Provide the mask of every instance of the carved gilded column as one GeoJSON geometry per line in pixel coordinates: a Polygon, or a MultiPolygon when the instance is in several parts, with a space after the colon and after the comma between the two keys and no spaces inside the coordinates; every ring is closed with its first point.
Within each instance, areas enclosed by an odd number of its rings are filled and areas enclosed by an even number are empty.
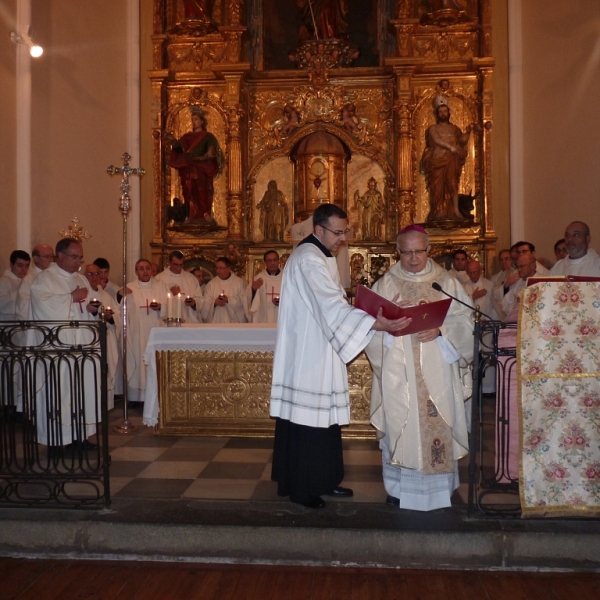
{"type": "Polygon", "coordinates": [[[494,225],[493,203],[492,192],[492,134],[493,114],[492,110],[493,106],[493,63],[492,59],[482,59],[480,66],[481,105],[483,125],[482,136],[482,172],[481,183],[483,194],[483,211],[485,216],[484,231],[486,236],[495,236],[494,225]]]}
{"type": "Polygon", "coordinates": [[[395,104],[397,147],[397,180],[399,229],[414,223],[415,211],[413,193],[413,185],[412,136],[411,95],[411,81],[414,71],[414,67],[397,70],[397,92],[398,98],[395,104]]]}
{"type": "Polygon", "coordinates": [[[241,119],[244,113],[240,103],[227,107],[228,124],[227,139],[228,181],[227,208],[228,237],[236,239],[243,239],[243,219],[244,215],[243,204],[242,146],[241,141],[241,119]]]}

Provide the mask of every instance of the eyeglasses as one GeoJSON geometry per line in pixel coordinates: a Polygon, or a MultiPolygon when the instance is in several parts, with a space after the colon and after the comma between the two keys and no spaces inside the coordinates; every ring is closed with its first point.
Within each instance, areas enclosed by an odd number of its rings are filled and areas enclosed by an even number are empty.
{"type": "Polygon", "coordinates": [[[48,259],[54,259],[55,257],[56,256],[52,254],[48,255],[44,255],[40,254],[41,255],[37,255],[41,258],[48,259]]]}
{"type": "Polygon", "coordinates": [[[71,258],[72,259],[83,260],[84,256],[82,254],[81,256],[76,254],[69,254],[65,252],[60,252],[63,254],[71,258]]]}
{"type": "Polygon", "coordinates": [[[425,255],[428,251],[427,247],[426,249],[410,251],[402,251],[398,249],[398,253],[402,256],[406,257],[410,257],[414,256],[419,257],[425,255]]]}
{"type": "Polygon", "coordinates": [[[322,225],[318,225],[328,231],[339,237],[350,234],[351,229],[349,228],[344,229],[346,230],[332,230],[322,225]]]}
{"type": "Polygon", "coordinates": [[[100,275],[100,273],[98,272],[85,272],[84,274],[88,277],[99,277],[100,275]]]}

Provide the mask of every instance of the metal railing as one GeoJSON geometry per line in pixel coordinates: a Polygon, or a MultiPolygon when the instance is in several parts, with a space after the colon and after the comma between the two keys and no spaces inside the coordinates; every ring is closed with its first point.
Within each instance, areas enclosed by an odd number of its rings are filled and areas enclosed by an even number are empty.
{"type": "Polygon", "coordinates": [[[514,441],[514,433],[518,431],[518,422],[510,417],[511,383],[515,381],[517,376],[516,359],[516,346],[503,346],[500,331],[516,330],[518,324],[496,321],[482,321],[475,324],[475,346],[473,368],[473,387],[470,450],[468,506],[471,515],[476,504],[481,513],[493,516],[520,515],[519,489],[518,474],[509,468],[509,458],[511,451],[518,448],[518,442],[514,441]],[[495,394],[485,395],[483,391],[483,381],[486,374],[490,369],[495,371],[495,394]]]}
{"type": "Polygon", "coordinates": [[[106,326],[103,322],[73,321],[16,321],[0,323],[0,506],[55,507],[108,507],[110,503],[107,401],[106,326]]]}

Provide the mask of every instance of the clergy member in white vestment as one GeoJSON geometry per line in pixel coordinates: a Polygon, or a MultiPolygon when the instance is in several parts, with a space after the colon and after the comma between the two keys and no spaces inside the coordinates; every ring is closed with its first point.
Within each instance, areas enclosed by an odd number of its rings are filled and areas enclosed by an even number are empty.
{"type": "MultiPolygon", "coordinates": [[[[523,255],[528,256],[536,260],[536,273],[541,276],[547,275],[550,271],[536,259],[535,248],[533,244],[529,242],[524,241],[520,241],[513,245],[517,258],[523,255]]],[[[516,266],[516,259],[515,264],[516,266]]]]}
{"type": "Polygon", "coordinates": [[[560,260],[555,264],[549,274],[559,276],[574,275],[579,276],[600,277],[600,256],[596,251],[588,247],[591,239],[589,227],[583,222],[575,221],[568,225],[565,232],[565,242],[568,253],[567,257],[560,260]]]}
{"type": "Polygon", "coordinates": [[[340,487],[344,474],[340,426],[350,424],[349,394],[346,365],[363,349],[377,330],[397,331],[410,324],[410,319],[388,320],[379,314],[377,319],[349,305],[339,279],[337,264],[332,253],[345,241],[348,225],[346,213],[334,204],[322,204],[314,212],[314,232],[299,244],[286,263],[283,276],[276,342],[274,354],[270,413],[276,420],[272,474],[272,479],[278,483],[278,495],[290,497],[291,501],[314,509],[326,506],[321,496],[352,497],[352,490],[340,487]]]}
{"type": "MultiPolygon", "coordinates": [[[[383,477],[389,503],[408,509],[426,511],[449,506],[452,493],[459,486],[457,461],[468,453],[468,440],[465,401],[472,395],[469,384],[473,347],[473,310],[453,301],[443,324],[438,328],[400,337],[376,334],[366,349],[374,374],[371,396],[371,421],[376,429],[382,452],[383,477]]],[[[397,243],[400,261],[372,286],[377,293],[402,305],[413,305],[445,299],[444,295],[431,287],[435,281],[445,291],[470,305],[470,300],[459,281],[428,257],[429,239],[424,229],[413,224],[400,232],[397,243]]]]}
{"type": "Polygon", "coordinates": [[[275,250],[271,250],[264,253],[265,270],[258,273],[253,279],[251,288],[252,292],[252,300],[250,308],[251,319],[253,323],[277,323],[282,276],[282,271],[280,268],[280,259],[278,254],[275,250]]]}
{"type": "Polygon", "coordinates": [[[202,312],[203,322],[212,323],[245,323],[249,321],[249,310],[250,296],[249,289],[245,281],[232,272],[232,262],[226,257],[219,257],[215,262],[216,277],[212,278],[206,286],[204,293],[202,312]]]}
{"type": "Polygon", "coordinates": [[[525,254],[518,257],[516,263],[519,280],[511,286],[505,295],[502,302],[502,309],[505,315],[505,322],[516,322],[514,313],[518,306],[520,301],[520,292],[526,285],[527,279],[530,277],[543,275],[537,271],[538,264],[536,260],[529,255],[525,254]]]}
{"type": "Polygon", "coordinates": [[[94,263],[85,266],[84,275],[87,279],[92,291],[92,301],[95,300],[103,305],[105,312],[105,319],[107,327],[106,346],[106,355],[108,371],[107,388],[107,409],[111,411],[114,407],[115,386],[120,352],[119,352],[122,327],[119,319],[120,315],[118,307],[113,299],[100,284],[101,274],[100,268],[94,263]]]}
{"type": "Polygon", "coordinates": [[[449,274],[457,279],[464,285],[470,280],[466,272],[466,269],[468,261],[468,256],[465,250],[460,249],[453,252],[453,266],[448,271],[449,274]]]}
{"type": "Polygon", "coordinates": [[[100,270],[100,285],[113,299],[113,306],[118,305],[117,294],[121,287],[109,279],[110,271],[110,264],[107,259],[100,257],[95,260],[93,264],[97,266],[100,270]]]}
{"type": "Polygon", "coordinates": [[[0,321],[11,321],[17,319],[16,312],[16,308],[18,292],[22,280],[27,274],[31,260],[27,252],[20,250],[14,250],[9,257],[10,268],[5,270],[4,274],[0,278],[0,321]]]}
{"type": "MultiPolygon", "coordinates": [[[[78,272],[83,259],[83,250],[81,244],[72,238],[63,238],[56,245],[56,261],[38,275],[31,284],[31,312],[33,320],[86,321],[96,321],[98,308],[91,304],[93,293],[86,278],[78,272]]],[[[68,365],[63,362],[64,371],[60,371],[60,412],[58,420],[54,409],[46,397],[44,388],[38,390],[36,397],[36,421],[38,442],[50,446],[55,449],[60,446],[70,446],[75,441],[88,450],[97,446],[89,442],[88,438],[96,432],[96,424],[100,419],[100,393],[99,364],[94,365],[86,361],[81,379],[83,387],[76,398],[72,398],[69,392],[72,381],[68,365]],[[78,411],[76,422],[72,421],[73,408],[72,403],[78,402],[81,397],[85,399],[81,406],[83,415],[78,411]]],[[[61,341],[75,345],[82,344],[90,344],[93,340],[92,332],[80,329],[65,329],[61,334],[61,341]]]]}
{"type": "Polygon", "coordinates": [[[183,270],[184,262],[184,257],[182,253],[176,250],[171,252],[168,258],[168,267],[163,271],[156,275],[155,279],[164,283],[173,296],[182,295],[183,302],[182,309],[182,318],[189,323],[195,323],[202,322],[201,313],[201,308],[203,300],[203,292],[200,287],[197,278],[189,272],[183,270]]]}
{"type": "Polygon", "coordinates": [[[501,250],[498,256],[499,260],[500,271],[492,276],[491,280],[494,286],[492,294],[492,302],[496,316],[499,320],[503,321],[506,316],[502,309],[502,301],[505,293],[504,288],[505,281],[516,271],[512,264],[512,260],[510,250],[506,249],[505,250],[501,250]]]}
{"type": "Polygon", "coordinates": [[[467,273],[469,277],[469,281],[463,286],[472,301],[473,306],[478,306],[482,313],[489,315],[492,319],[496,319],[496,316],[492,299],[494,287],[493,283],[482,275],[482,269],[481,264],[477,261],[469,261],[467,267],[467,273]]]}
{"type": "MultiPolygon", "coordinates": [[[[143,358],[152,327],[162,327],[162,316],[166,316],[167,296],[169,291],[164,282],[153,279],[151,263],[145,259],[139,259],[135,265],[136,279],[127,284],[127,357],[128,399],[130,403],[141,403],[145,401],[146,379],[147,368],[143,358]]],[[[120,290],[118,297],[122,307],[122,295],[120,290]]]]}
{"type": "Polygon", "coordinates": [[[30,264],[27,274],[20,282],[16,303],[16,318],[19,320],[26,320],[31,318],[30,311],[30,292],[31,284],[37,275],[50,266],[54,261],[54,248],[45,244],[39,244],[34,247],[32,251],[33,264],[30,264]]]}

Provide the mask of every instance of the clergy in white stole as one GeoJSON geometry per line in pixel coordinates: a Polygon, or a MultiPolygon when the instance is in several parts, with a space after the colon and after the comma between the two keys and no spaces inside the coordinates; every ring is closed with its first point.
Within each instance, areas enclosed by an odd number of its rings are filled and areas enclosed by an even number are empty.
{"type": "Polygon", "coordinates": [[[249,312],[250,294],[248,286],[245,281],[232,272],[232,262],[226,257],[220,257],[215,261],[216,277],[212,278],[205,288],[202,311],[202,319],[208,323],[245,323],[249,321],[249,312]]]}
{"type": "Polygon", "coordinates": [[[252,300],[250,308],[251,319],[253,323],[276,323],[278,316],[282,276],[282,272],[280,268],[280,261],[278,253],[274,250],[269,250],[264,255],[264,259],[266,267],[264,271],[259,272],[253,279],[251,288],[252,294],[252,300]]]}
{"type": "MultiPolygon", "coordinates": [[[[449,506],[452,493],[459,486],[457,461],[468,453],[468,441],[465,402],[471,395],[470,375],[473,347],[473,310],[453,301],[441,328],[398,337],[376,334],[366,349],[374,374],[371,397],[371,421],[376,429],[382,454],[384,484],[388,495],[388,502],[408,509],[426,511],[449,506]]],[[[413,305],[445,299],[444,295],[431,287],[435,281],[446,291],[470,305],[470,299],[459,281],[428,257],[429,240],[424,228],[412,225],[402,230],[398,237],[399,262],[374,284],[373,290],[388,299],[413,305]]]]}
{"type": "MultiPolygon", "coordinates": [[[[44,385],[44,370],[40,362],[36,371],[36,421],[38,442],[50,446],[68,445],[75,441],[83,444],[96,430],[96,424],[100,419],[100,364],[96,359],[80,361],[79,365],[83,372],[79,382],[72,379],[71,357],[59,362],[58,377],[60,396],[56,396],[44,385]],[[73,405],[78,403],[78,422],[72,422],[73,405]]],[[[83,257],[82,246],[74,239],[64,238],[56,245],[56,261],[38,275],[32,282],[30,292],[31,312],[33,320],[86,321],[96,320],[97,307],[92,305],[93,292],[86,278],[78,273],[83,257]]],[[[60,343],[72,345],[87,345],[93,342],[93,332],[74,328],[64,328],[60,335],[60,343]]]]}
{"type": "Polygon", "coordinates": [[[168,261],[168,267],[163,271],[154,277],[155,280],[162,281],[174,296],[181,293],[184,300],[182,307],[182,318],[189,323],[195,323],[202,322],[201,311],[203,292],[196,277],[190,273],[183,270],[184,262],[184,258],[181,252],[176,250],[170,253],[168,261]]]}
{"type": "Polygon", "coordinates": [[[135,269],[137,279],[127,284],[127,361],[128,401],[133,402],[145,402],[146,376],[147,369],[143,358],[151,329],[163,326],[162,317],[166,314],[167,296],[169,291],[164,283],[155,279],[151,275],[152,269],[150,261],[142,258],[136,262],[135,269]]]}
{"type": "Polygon", "coordinates": [[[336,497],[352,496],[352,490],[340,487],[344,474],[340,426],[350,424],[349,392],[346,366],[369,342],[376,328],[396,330],[406,326],[406,319],[388,321],[379,315],[377,319],[349,305],[340,282],[336,261],[332,253],[344,242],[348,226],[346,213],[335,205],[323,204],[314,213],[314,232],[300,243],[286,263],[283,276],[273,369],[270,414],[276,418],[272,479],[278,483],[278,494],[311,508],[325,507],[321,494],[336,497]]]}

